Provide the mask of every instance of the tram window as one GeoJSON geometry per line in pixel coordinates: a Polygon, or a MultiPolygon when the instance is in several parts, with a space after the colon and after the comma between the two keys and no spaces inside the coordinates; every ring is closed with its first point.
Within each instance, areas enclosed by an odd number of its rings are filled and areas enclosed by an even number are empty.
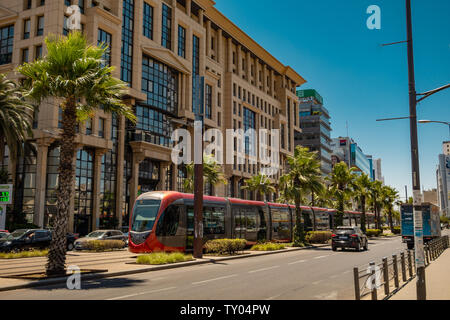
{"type": "Polygon", "coordinates": [[[257,231],[257,217],[256,213],[252,210],[247,210],[245,216],[246,223],[246,227],[247,231],[251,232],[252,231],[257,231]]]}
{"type": "Polygon", "coordinates": [[[203,215],[204,215],[204,228],[205,234],[225,234],[225,208],[221,207],[205,207],[203,215]]]}
{"type": "Polygon", "coordinates": [[[172,205],[167,208],[163,214],[159,222],[157,227],[156,234],[159,236],[175,236],[177,232],[179,221],[179,215],[180,207],[178,206],[174,206],[172,205]]]}
{"type": "Polygon", "coordinates": [[[159,200],[140,200],[136,202],[135,208],[133,214],[133,222],[131,230],[137,232],[143,232],[147,231],[152,230],[155,221],[158,213],[161,201],[159,200]]]}

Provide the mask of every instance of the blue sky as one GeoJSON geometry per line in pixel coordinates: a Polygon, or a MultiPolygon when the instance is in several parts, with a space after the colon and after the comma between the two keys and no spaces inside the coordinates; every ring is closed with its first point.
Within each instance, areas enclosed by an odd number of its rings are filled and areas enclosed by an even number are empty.
{"type": "MultiPolygon", "coordinates": [[[[343,1],[327,0],[283,0],[279,1],[265,0],[216,0],[218,9],[283,63],[292,67],[308,81],[301,89],[314,88],[320,92],[332,117],[332,137],[346,136],[346,120],[349,126],[349,134],[366,153],[382,159],[382,168],[386,183],[397,188],[404,198],[404,186],[408,185],[408,196],[411,196],[411,172],[409,126],[409,120],[375,122],[380,118],[409,116],[406,44],[384,47],[379,44],[406,40],[405,0],[347,0],[343,1]],[[378,5],[381,9],[381,30],[370,30],[365,26],[369,15],[365,12],[370,5],[378,5]]],[[[450,0],[412,0],[416,86],[417,92],[423,92],[450,83],[450,0]]],[[[421,184],[427,189],[436,187],[435,171],[438,155],[442,150],[442,141],[450,140],[448,127],[436,124],[419,124],[419,144],[421,171],[421,184]]],[[[450,88],[418,104],[418,119],[450,121],[450,88]]]]}

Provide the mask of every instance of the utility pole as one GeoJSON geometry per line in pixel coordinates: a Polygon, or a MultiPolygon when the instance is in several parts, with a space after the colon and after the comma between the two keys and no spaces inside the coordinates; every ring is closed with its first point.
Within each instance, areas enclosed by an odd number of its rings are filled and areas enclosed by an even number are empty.
{"type": "Polygon", "coordinates": [[[204,77],[194,76],[193,79],[197,82],[194,103],[195,103],[194,143],[194,229],[193,252],[193,257],[201,259],[203,256],[203,137],[204,115],[204,77]]]}
{"type": "Polygon", "coordinates": [[[423,222],[421,200],[419,161],[417,129],[417,116],[416,112],[417,96],[415,86],[414,59],[413,50],[412,20],[411,9],[411,0],[406,0],[407,53],[408,59],[409,91],[410,119],[411,156],[412,166],[413,209],[414,217],[415,251],[417,280],[416,284],[417,294],[417,300],[426,300],[425,264],[424,257],[423,232],[423,222]]]}

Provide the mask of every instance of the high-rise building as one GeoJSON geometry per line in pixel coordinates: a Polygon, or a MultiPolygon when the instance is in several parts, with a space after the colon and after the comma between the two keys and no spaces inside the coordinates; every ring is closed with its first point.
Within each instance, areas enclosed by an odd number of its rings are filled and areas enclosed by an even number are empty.
{"type": "MultiPolygon", "coordinates": [[[[60,0],[32,1],[0,0],[0,71],[7,73],[10,79],[20,81],[20,75],[13,70],[25,61],[32,61],[46,54],[44,39],[47,34],[67,35],[70,31],[66,23],[69,19],[68,5],[78,5],[81,13],[81,29],[91,44],[107,43],[109,47],[104,58],[104,63],[115,67],[114,75],[128,84],[130,88],[125,102],[132,106],[137,117],[137,123],[133,124],[100,110],[91,118],[78,125],[76,156],[73,160],[76,167],[76,177],[71,195],[69,230],[84,234],[94,229],[127,226],[131,209],[139,193],[157,190],[183,190],[183,181],[187,174],[184,165],[177,166],[171,162],[172,147],[171,134],[176,128],[185,128],[192,133],[200,86],[199,78],[204,78],[204,112],[206,129],[215,128],[222,131],[226,146],[226,129],[279,129],[281,133],[279,157],[282,166],[294,149],[294,131],[300,132],[296,89],[306,81],[292,68],[283,64],[216,9],[213,0],[60,0]]],[[[50,226],[56,211],[56,192],[58,183],[59,143],[61,135],[61,111],[56,101],[50,99],[41,105],[34,119],[34,137],[30,141],[38,151],[26,150],[26,155],[15,164],[8,162],[8,152],[0,165],[8,169],[12,182],[15,186],[15,210],[26,213],[28,220],[42,227],[50,226]]],[[[208,186],[205,191],[212,195],[254,198],[254,194],[241,189],[245,179],[253,176],[263,165],[259,160],[253,165],[246,154],[244,164],[224,165],[223,170],[228,183],[214,188],[208,186]]],[[[222,158],[227,159],[226,149],[222,158]]]]}
{"type": "Polygon", "coordinates": [[[374,174],[372,168],[371,159],[370,155],[370,159],[364,154],[362,150],[358,145],[352,138],[346,137],[340,137],[338,138],[333,138],[331,143],[332,153],[331,157],[332,159],[333,166],[337,163],[341,162],[345,162],[349,167],[355,168],[357,172],[366,173],[371,179],[374,174]]]}
{"type": "Polygon", "coordinates": [[[446,155],[450,155],[450,141],[447,141],[443,142],[443,154],[446,155]]]}
{"type": "Polygon", "coordinates": [[[437,183],[437,190],[438,204],[441,210],[441,215],[445,215],[450,218],[450,155],[441,154],[439,157],[439,163],[437,167],[436,173],[437,183]]]}
{"type": "Polygon", "coordinates": [[[379,158],[373,160],[374,180],[381,181],[384,185],[385,181],[384,177],[382,174],[381,163],[381,159],[379,158]]]}
{"type": "Polygon", "coordinates": [[[422,202],[427,203],[431,203],[437,206],[439,206],[438,201],[438,196],[437,189],[431,189],[429,190],[423,190],[422,197],[422,202]]]}
{"type": "Polygon", "coordinates": [[[328,111],[323,104],[323,99],[317,91],[313,89],[306,90],[298,90],[297,95],[299,98],[299,118],[301,131],[295,131],[295,145],[301,145],[307,147],[312,151],[317,151],[318,156],[321,161],[321,170],[324,175],[328,175],[331,171],[332,167],[331,156],[331,140],[330,135],[331,131],[330,116],[328,111]]]}

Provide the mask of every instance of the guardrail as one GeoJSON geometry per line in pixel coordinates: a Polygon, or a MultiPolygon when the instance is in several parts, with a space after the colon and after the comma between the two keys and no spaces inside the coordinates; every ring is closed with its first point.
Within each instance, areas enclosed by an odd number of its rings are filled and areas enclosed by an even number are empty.
{"type": "MultiPolygon", "coordinates": [[[[389,258],[385,256],[380,263],[372,262],[361,267],[354,267],[353,271],[354,277],[355,299],[360,300],[365,297],[371,295],[371,300],[378,300],[378,295],[384,295],[383,299],[386,299],[399,290],[416,276],[415,271],[415,250],[407,250],[393,255],[389,258]]],[[[449,236],[445,236],[429,242],[425,247],[425,264],[427,266],[441,255],[443,251],[450,247],[449,236]]]]}

